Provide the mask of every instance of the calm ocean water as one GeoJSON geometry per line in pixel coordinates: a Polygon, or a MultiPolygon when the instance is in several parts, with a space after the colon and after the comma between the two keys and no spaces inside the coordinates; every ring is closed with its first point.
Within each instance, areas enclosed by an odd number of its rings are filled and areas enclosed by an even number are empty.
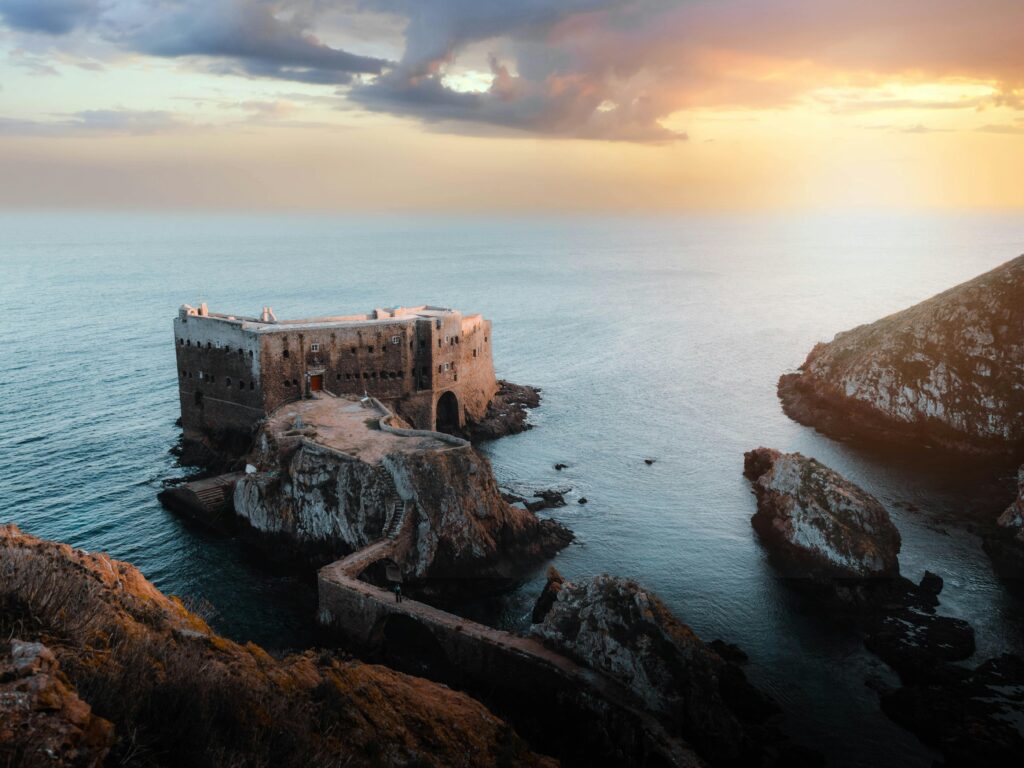
{"type": "MultiPolygon", "coordinates": [[[[978,631],[979,657],[1022,648],[1022,606],[996,579],[975,535],[947,520],[979,505],[970,483],[928,462],[906,463],[834,442],[786,419],[774,394],[778,374],[799,365],[814,342],[909,305],[1024,252],[1024,218],[998,215],[506,219],[13,213],[0,215],[0,516],[36,534],[131,561],[164,591],[209,602],[220,631],[277,649],[310,643],[314,593],[308,581],[272,571],[235,541],[184,524],[154,500],[162,479],[181,474],[167,450],[176,442],[177,398],[171,322],[179,303],[205,301],[218,310],[252,314],[269,303],[280,317],[358,311],[379,305],[433,303],[483,312],[494,321],[494,354],[499,376],[544,388],[544,406],[533,415],[536,430],[486,446],[500,480],[520,490],[568,485],[591,502],[554,511],[580,538],[556,563],[570,579],[606,571],[639,579],[707,639],[721,637],[740,644],[751,657],[748,674],[783,704],[793,736],[828,753],[832,764],[926,766],[934,756],[883,716],[865,678],[894,679],[854,636],[823,621],[775,579],[748,521],[755,505],[742,471],[742,452],[763,445],[812,454],[884,501],[903,536],[902,571],[917,580],[926,567],[946,578],[942,609],[969,620],[978,631]]],[[[488,611],[506,626],[521,627],[543,578],[538,577],[488,611]]]]}

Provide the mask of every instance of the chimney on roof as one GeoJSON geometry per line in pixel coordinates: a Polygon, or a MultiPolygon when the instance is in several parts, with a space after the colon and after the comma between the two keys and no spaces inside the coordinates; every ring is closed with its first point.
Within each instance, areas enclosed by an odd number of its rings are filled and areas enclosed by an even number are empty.
{"type": "Polygon", "coordinates": [[[208,304],[204,302],[200,304],[199,315],[204,317],[208,316],[208,304]]]}
{"type": "Polygon", "coordinates": [[[264,323],[276,323],[277,321],[276,317],[271,307],[267,306],[264,306],[262,312],[260,320],[264,323]]]}

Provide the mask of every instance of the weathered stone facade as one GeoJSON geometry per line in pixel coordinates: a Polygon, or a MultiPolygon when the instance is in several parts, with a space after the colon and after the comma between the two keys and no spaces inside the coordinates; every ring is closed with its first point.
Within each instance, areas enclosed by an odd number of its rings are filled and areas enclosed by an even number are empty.
{"type": "Polygon", "coordinates": [[[455,310],[426,306],[410,308],[375,309],[364,315],[320,317],[293,321],[278,321],[267,307],[259,319],[209,312],[205,304],[197,308],[183,304],[174,323],[182,422],[186,438],[209,439],[223,443],[226,436],[248,437],[256,423],[279,406],[322,388],[336,394],[370,394],[388,405],[416,428],[454,432],[483,417],[497,389],[491,353],[491,323],[479,314],[465,315],[455,310]]]}

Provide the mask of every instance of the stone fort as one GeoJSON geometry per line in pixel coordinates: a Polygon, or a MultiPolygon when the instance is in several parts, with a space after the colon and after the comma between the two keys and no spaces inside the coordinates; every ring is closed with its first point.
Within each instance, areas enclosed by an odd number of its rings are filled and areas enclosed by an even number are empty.
{"type": "Polygon", "coordinates": [[[205,304],[195,307],[184,304],[174,321],[182,425],[186,439],[247,439],[258,422],[282,404],[319,393],[373,395],[416,428],[458,433],[469,420],[480,421],[497,389],[491,353],[491,323],[479,314],[465,315],[456,310],[431,306],[378,308],[366,314],[279,321],[268,306],[258,318],[210,312],[205,304]]]}

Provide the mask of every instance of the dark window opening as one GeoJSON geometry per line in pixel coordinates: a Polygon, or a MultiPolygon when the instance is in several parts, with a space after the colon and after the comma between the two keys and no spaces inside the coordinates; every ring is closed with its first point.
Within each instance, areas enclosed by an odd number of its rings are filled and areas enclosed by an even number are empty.
{"type": "Polygon", "coordinates": [[[298,386],[298,381],[297,379],[293,379],[292,382],[293,386],[298,386]]]}
{"type": "Polygon", "coordinates": [[[228,378],[225,378],[225,386],[230,387],[231,385],[231,381],[230,377],[226,377],[228,378]]]}
{"type": "Polygon", "coordinates": [[[288,358],[289,356],[289,350],[285,349],[284,351],[283,349],[283,356],[284,358],[288,358]]]}
{"type": "Polygon", "coordinates": [[[374,351],[374,347],[372,346],[368,346],[367,349],[369,353],[373,353],[374,351]]]}
{"type": "Polygon", "coordinates": [[[355,355],[357,352],[357,348],[355,347],[351,347],[351,354],[355,355]]]}
{"type": "Polygon", "coordinates": [[[212,349],[212,342],[208,341],[207,344],[207,349],[212,349]]]}
{"type": "Polygon", "coordinates": [[[184,345],[184,341],[183,339],[179,339],[179,344],[180,346],[184,345]]]}
{"type": "Polygon", "coordinates": [[[478,355],[478,350],[474,349],[473,352],[473,357],[477,357],[478,355]]]}
{"type": "Polygon", "coordinates": [[[251,349],[248,354],[250,359],[254,358],[253,357],[253,352],[251,349]]]}
{"type": "Polygon", "coordinates": [[[285,379],[284,382],[284,386],[286,387],[290,387],[291,383],[290,380],[285,379]]]}
{"type": "Polygon", "coordinates": [[[254,381],[250,381],[249,385],[249,389],[252,390],[254,390],[254,381]]]}
{"type": "Polygon", "coordinates": [[[186,340],[186,346],[191,346],[191,340],[186,340]]]}
{"type": "Polygon", "coordinates": [[[240,380],[239,383],[239,387],[240,389],[244,389],[245,387],[245,382],[240,380]]]}
{"type": "Polygon", "coordinates": [[[194,405],[201,409],[203,408],[203,392],[197,390],[194,394],[194,405]]]}

